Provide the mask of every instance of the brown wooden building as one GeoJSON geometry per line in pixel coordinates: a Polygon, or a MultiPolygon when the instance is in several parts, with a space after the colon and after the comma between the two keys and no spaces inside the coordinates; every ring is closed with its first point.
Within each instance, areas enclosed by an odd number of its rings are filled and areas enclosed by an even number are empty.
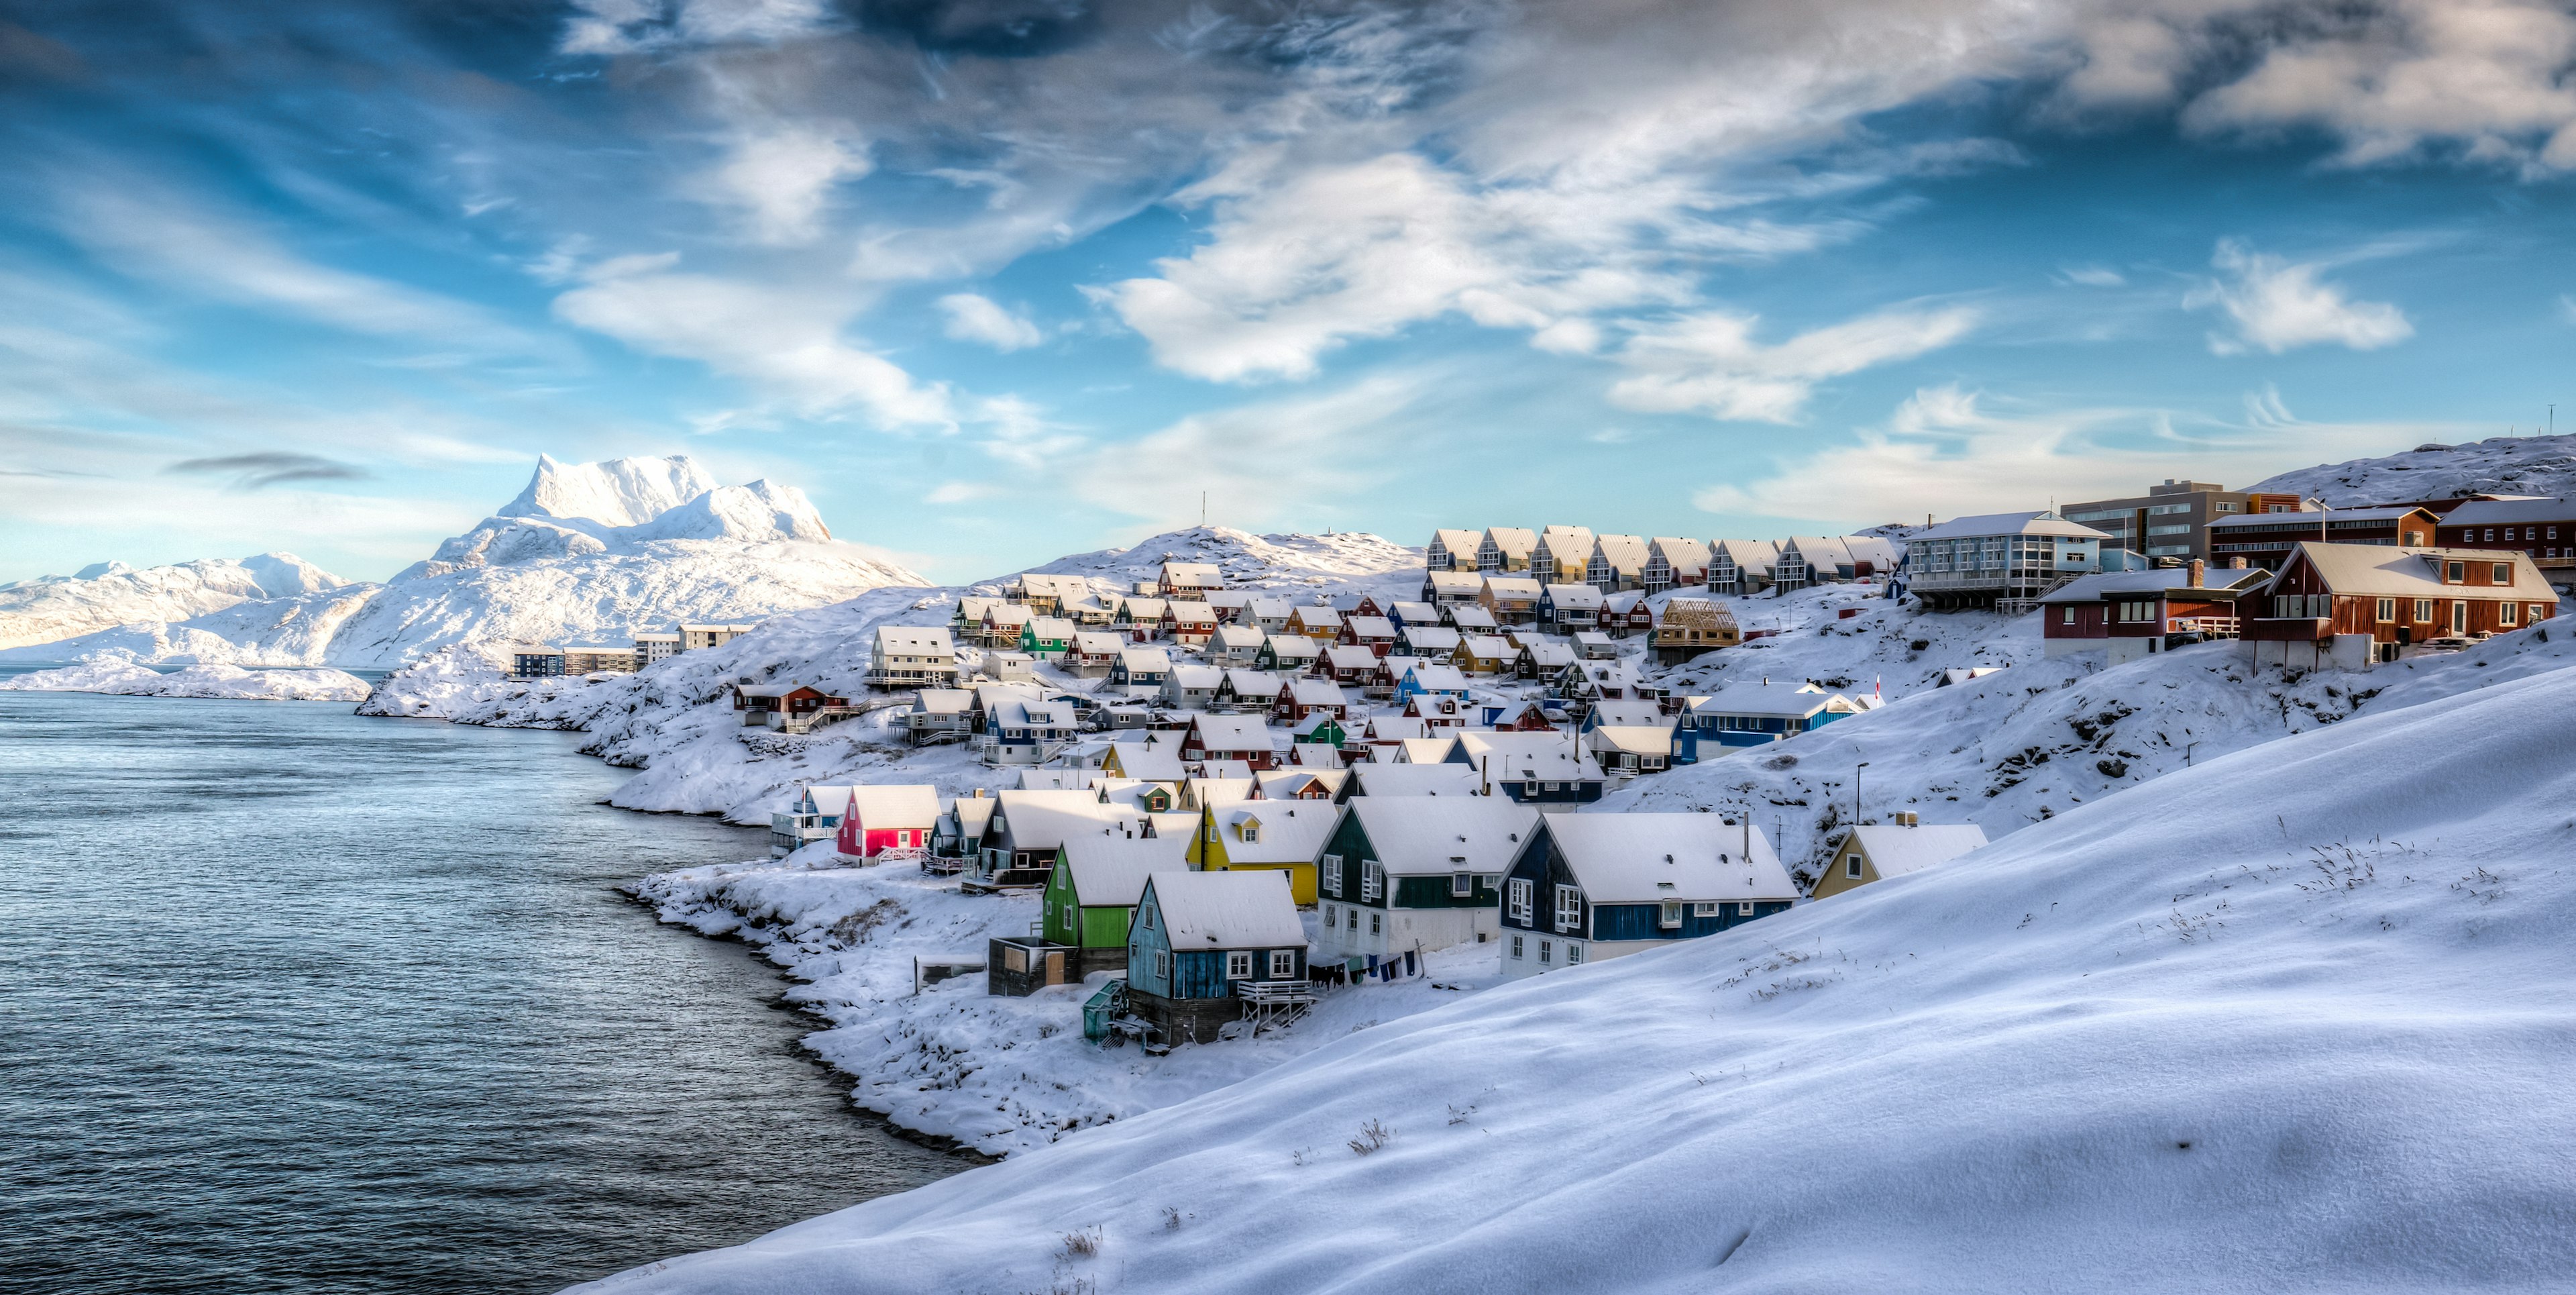
{"type": "Polygon", "coordinates": [[[2468,639],[2517,630],[2555,615],[2558,597],[2528,556],[2520,552],[2458,548],[2394,549],[2381,546],[2301,543],[2253,605],[2244,630],[2258,664],[2354,668],[2398,658],[2431,641],[2468,639]]]}

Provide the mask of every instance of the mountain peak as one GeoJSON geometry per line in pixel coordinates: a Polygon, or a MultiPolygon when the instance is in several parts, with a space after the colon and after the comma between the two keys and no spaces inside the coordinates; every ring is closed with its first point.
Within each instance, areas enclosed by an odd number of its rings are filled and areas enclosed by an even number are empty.
{"type": "Polygon", "coordinates": [[[719,488],[719,483],[706,468],[686,454],[657,458],[634,457],[568,465],[543,454],[525,490],[498,511],[496,516],[564,521],[586,521],[615,529],[640,525],[719,488]]]}

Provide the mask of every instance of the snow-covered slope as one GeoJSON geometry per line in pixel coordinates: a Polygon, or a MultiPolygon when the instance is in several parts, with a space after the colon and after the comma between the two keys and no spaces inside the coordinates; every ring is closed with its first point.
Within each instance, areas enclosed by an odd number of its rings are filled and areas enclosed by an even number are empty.
{"type": "Polygon", "coordinates": [[[2417,499],[2450,498],[2477,493],[2549,496],[2576,494],[2576,434],[2556,436],[2500,437],[2452,446],[2430,444],[2400,454],[2328,464],[2278,474],[2247,489],[2299,493],[2337,507],[2417,499]]]}
{"type": "MultiPolygon", "coordinates": [[[[801,783],[821,781],[928,781],[954,792],[990,782],[991,772],[968,762],[961,747],[914,753],[896,745],[877,724],[864,719],[821,730],[809,740],[765,746],[742,742],[737,716],[724,702],[735,679],[792,680],[852,695],[860,693],[875,630],[881,624],[946,625],[961,595],[998,592],[1007,576],[973,586],[932,589],[883,587],[843,603],[776,617],[724,647],[680,654],[636,675],[527,684],[503,681],[497,662],[450,655],[393,675],[361,708],[362,713],[447,718],[469,723],[584,729],[595,735],[584,750],[643,771],[613,794],[613,804],[636,809],[725,814],[760,823],[801,783]]],[[[1165,556],[1219,564],[1230,586],[1271,590],[1300,602],[1347,592],[1370,592],[1382,600],[1419,594],[1421,552],[1366,534],[1259,536],[1223,528],[1192,528],[1149,538],[1132,548],[1075,555],[1035,569],[1046,573],[1084,575],[1102,592],[1124,590],[1154,576],[1165,556]]]]}
{"type": "Polygon", "coordinates": [[[2564,1168],[2575,1135],[2576,947],[2563,934],[2576,918],[2576,770],[2560,718],[2576,705],[2576,671],[2561,671],[2359,718],[2222,758],[2058,816],[1971,857],[1678,947],[1556,973],[1361,1032],[1222,1091],[731,1248],[655,1264],[582,1289],[618,1292],[1028,1290],[1289,1292],[2006,1290],[2377,1291],[2557,1289],[2576,1256],[2576,1190],[2564,1168]]]}
{"type": "Polygon", "coordinates": [[[0,690],[85,692],[122,695],[259,700],[354,702],[367,696],[370,685],[353,675],[333,669],[275,669],[247,670],[223,664],[196,665],[165,674],[120,658],[104,658],[72,666],[0,679],[0,690]]]}
{"type": "Polygon", "coordinates": [[[210,559],[138,569],[116,561],[92,565],[70,576],[47,576],[0,586],[0,649],[57,641],[132,622],[180,621],[254,601],[285,598],[341,588],[349,583],[289,553],[272,552],[237,560],[210,559]]]}
{"type": "Polygon", "coordinates": [[[833,604],[882,586],[924,586],[923,578],[862,548],[835,541],[800,490],[763,481],[720,487],[702,467],[684,457],[566,465],[544,457],[526,489],[503,509],[381,586],[329,586],[190,610],[184,615],[127,616],[114,628],[72,636],[56,634],[14,654],[22,658],[75,659],[118,653],[147,660],[394,667],[453,644],[609,639],[678,622],[755,622],[780,612],[833,604]]]}

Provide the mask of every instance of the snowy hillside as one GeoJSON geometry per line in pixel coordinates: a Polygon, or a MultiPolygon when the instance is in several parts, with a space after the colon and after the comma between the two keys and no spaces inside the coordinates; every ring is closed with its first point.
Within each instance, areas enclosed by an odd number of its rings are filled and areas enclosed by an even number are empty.
{"type": "Polygon", "coordinates": [[[353,702],[366,697],[370,685],[356,677],[334,669],[273,669],[247,670],[228,665],[204,663],[164,674],[124,659],[101,659],[58,669],[38,671],[0,679],[0,690],[86,692],[119,695],[258,700],[353,702]]]}
{"type": "Polygon", "coordinates": [[[693,460],[676,458],[571,465],[543,458],[527,488],[501,510],[383,585],[347,586],[208,607],[184,616],[129,617],[116,627],[17,650],[21,659],[76,659],[119,654],[143,660],[392,667],[452,644],[610,639],[679,622],[755,622],[780,612],[838,603],[874,588],[925,585],[923,578],[862,548],[836,542],[800,491],[766,482],[721,487],[693,460]]]}
{"type": "Polygon", "coordinates": [[[1364,1031],[1213,1094],[730,1248],[655,1264],[581,1289],[645,1293],[779,1290],[1206,1291],[1215,1272],[1237,1292],[1750,1289],[2369,1291],[2556,1288],[2576,1255],[2563,1150],[2576,1136],[2568,1015],[2576,1009],[2576,873],[2567,868],[2576,784],[2558,717],[2576,705],[2576,671],[2562,670],[2282,738],[2061,814],[1969,858],[1677,947],[1544,976],[1364,1031]]]}
{"type": "Polygon", "coordinates": [[[2405,453],[2296,470],[2279,474],[2247,488],[2256,491],[2294,492],[2339,507],[2417,499],[2448,498],[2477,493],[2548,496],[2576,495],[2576,434],[2556,436],[2500,437],[2452,446],[2430,444],[2405,453]]]}
{"type": "Polygon", "coordinates": [[[0,649],[51,642],[133,622],[181,621],[248,602],[285,598],[341,588],[349,583],[287,552],[258,554],[238,561],[215,559],[138,569],[119,562],[99,563],[69,576],[48,576],[0,586],[0,649]]]}
{"type": "MultiPolygon", "coordinates": [[[[728,815],[760,823],[803,782],[928,781],[952,793],[988,783],[992,775],[957,746],[917,752],[896,744],[875,715],[824,729],[807,739],[746,743],[726,699],[736,678],[795,681],[858,696],[877,625],[948,625],[959,596],[998,592],[1010,576],[961,588],[880,588],[844,603],[776,617],[726,646],[681,654],[636,675],[527,684],[503,681],[498,661],[451,654],[387,679],[361,713],[446,718],[472,723],[578,729],[594,734],[585,750],[641,772],[613,794],[612,803],[629,808],[728,815]]],[[[1167,553],[1181,560],[1217,563],[1231,586],[1272,590],[1301,602],[1352,591],[1410,599],[1420,588],[1421,552],[1366,534],[1257,536],[1224,528],[1191,528],[1148,538],[1132,548],[1070,556],[1034,570],[1088,576],[1098,592],[1118,591],[1154,576],[1167,553]]]]}

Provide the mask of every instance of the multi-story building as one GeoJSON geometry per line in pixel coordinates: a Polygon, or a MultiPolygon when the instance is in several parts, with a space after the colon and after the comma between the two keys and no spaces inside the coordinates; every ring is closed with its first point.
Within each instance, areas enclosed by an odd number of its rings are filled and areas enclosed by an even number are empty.
{"type": "Polygon", "coordinates": [[[2210,547],[2222,564],[2239,558],[2251,566],[2279,572],[2300,543],[2354,544],[2409,548],[2431,547],[2436,541],[2437,517],[2428,510],[2413,506],[2292,511],[2217,518],[2208,525],[2210,547]]]}
{"type": "Polygon", "coordinates": [[[2062,582],[2096,570],[2101,547],[2111,539],[2105,533],[2046,512],[1983,515],[1957,518],[1909,536],[1905,562],[1907,588],[1927,606],[1942,609],[1985,606],[2012,613],[2023,611],[2062,582]]]}
{"type": "Polygon", "coordinates": [[[2177,566],[2194,558],[2206,560],[2212,556],[2206,529],[2211,521],[2228,517],[2299,511],[2302,502],[2296,494],[2229,491],[2214,483],[2168,479],[2141,496],[2069,504],[2058,511],[2065,520],[2089,526],[2109,536],[2108,548],[2130,550],[2156,564],[2177,566]]]}
{"type": "Polygon", "coordinates": [[[678,626],[681,650],[692,651],[724,645],[733,639],[751,631],[755,626],[747,624],[684,624],[678,626]]]}

